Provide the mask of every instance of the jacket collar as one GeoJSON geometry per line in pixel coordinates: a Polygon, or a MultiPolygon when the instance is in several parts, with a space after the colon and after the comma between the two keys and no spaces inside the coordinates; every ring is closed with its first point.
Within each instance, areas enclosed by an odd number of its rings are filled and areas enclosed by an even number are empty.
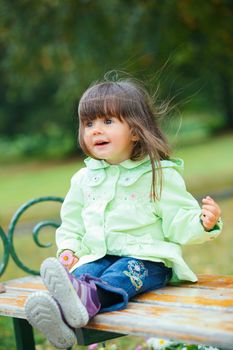
{"type": "MultiPolygon", "coordinates": [[[[103,169],[112,166],[112,165],[103,160],[99,160],[89,157],[84,160],[84,161],[88,169],[96,170],[99,169],[103,169]]],[[[122,162],[116,165],[117,166],[122,166],[123,168],[130,169],[135,168],[142,164],[146,163],[150,164],[150,161],[149,156],[147,156],[141,160],[137,161],[134,161],[129,159],[122,162]]]]}
{"type": "MultiPolygon", "coordinates": [[[[126,169],[131,169],[136,168],[143,164],[143,169],[150,168],[151,170],[151,165],[149,156],[147,156],[141,160],[137,161],[134,161],[129,159],[122,162],[113,166],[121,166],[126,169]]],[[[96,170],[110,167],[114,165],[112,165],[103,160],[99,160],[89,157],[84,160],[84,161],[88,169],[96,170]]],[[[183,160],[178,158],[172,158],[174,159],[166,160],[162,160],[161,163],[161,167],[164,168],[173,168],[177,170],[177,171],[181,173],[183,172],[184,164],[183,160]]]]}

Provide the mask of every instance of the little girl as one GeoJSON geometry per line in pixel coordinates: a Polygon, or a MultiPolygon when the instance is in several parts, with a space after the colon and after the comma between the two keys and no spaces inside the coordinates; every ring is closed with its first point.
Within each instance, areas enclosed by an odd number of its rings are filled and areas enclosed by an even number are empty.
{"type": "Polygon", "coordinates": [[[58,248],[57,258],[48,258],[41,265],[41,277],[49,292],[41,292],[31,295],[26,302],[25,311],[29,322],[43,333],[56,348],[70,348],[76,341],[73,329],[85,326],[96,313],[119,310],[127,307],[128,301],[137,294],[163,287],[170,281],[197,281],[196,277],[182,258],[181,245],[202,243],[218,236],[221,230],[220,208],[212,198],[207,197],[202,200],[202,209],[186,188],[182,177],[183,163],[181,159],[171,159],[168,143],[156,121],[157,114],[148,93],[139,85],[129,80],[123,80],[116,82],[104,82],[95,84],[84,93],[79,104],[79,142],[84,152],[89,156],[85,161],[86,167],[77,172],[72,178],[71,187],[64,201],[61,211],[62,222],[56,233],[56,240],[58,248]]]}

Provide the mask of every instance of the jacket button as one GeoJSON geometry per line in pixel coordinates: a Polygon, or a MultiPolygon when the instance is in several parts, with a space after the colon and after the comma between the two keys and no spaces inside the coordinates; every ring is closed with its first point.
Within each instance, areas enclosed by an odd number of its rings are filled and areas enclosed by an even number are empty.
{"type": "Polygon", "coordinates": [[[111,169],[111,172],[113,175],[118,173],[118,167],[117,166],[113,166],[109,169],[111,169]]]}

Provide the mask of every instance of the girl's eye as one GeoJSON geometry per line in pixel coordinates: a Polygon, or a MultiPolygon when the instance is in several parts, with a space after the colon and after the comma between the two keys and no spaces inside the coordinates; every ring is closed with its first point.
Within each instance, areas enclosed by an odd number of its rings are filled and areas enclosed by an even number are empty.
{"type": "Polygon", "coordinates": [[[109,119],[105,119],[105,124],[110,124],[114,121],[113,120],[108,118],[109,119]]]}
{"type": "Polygon", "coordinates": [[[91,120],[89,123],[88,121],[85,125],[85,127],[88,127],[89,128],[93,126],[93,122],[91,120]]]}

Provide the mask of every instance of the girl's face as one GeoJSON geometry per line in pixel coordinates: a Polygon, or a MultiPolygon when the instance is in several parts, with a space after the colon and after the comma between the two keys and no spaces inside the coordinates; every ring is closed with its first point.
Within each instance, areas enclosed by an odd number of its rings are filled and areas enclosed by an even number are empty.
{"type": "Polygon", "coordinates": [[[83,136],[84,142],[90,154],[96,158],[105,160],[111,164],[117,164],[126,160],[130,158],[132,153],[133,145],[133,141],[137,140],[136,136],[132,136],[130,129],[128,125],[125,121],[121,121],[115,117],[98,117],[92,121],[84,122],[83,129],[83,136]]]}

